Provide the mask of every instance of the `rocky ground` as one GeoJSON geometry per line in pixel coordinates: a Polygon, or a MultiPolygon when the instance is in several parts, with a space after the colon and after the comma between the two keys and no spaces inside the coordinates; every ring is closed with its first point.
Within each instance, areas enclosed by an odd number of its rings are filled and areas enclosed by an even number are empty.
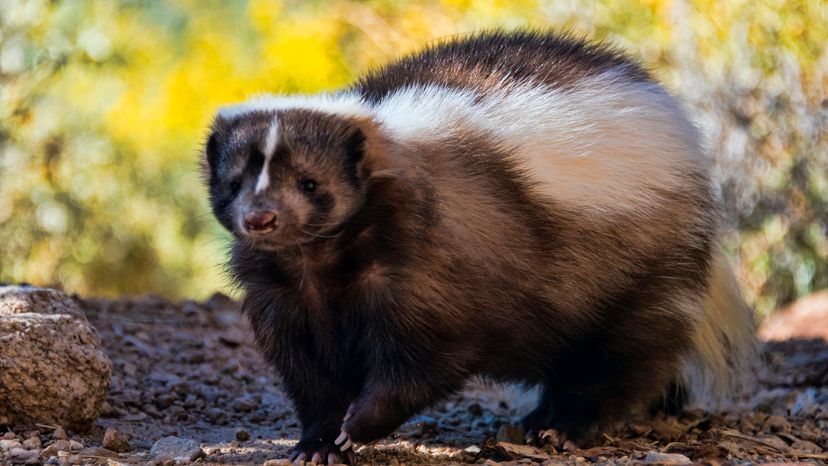
{"type": "MultiPolygon", "coordinates": [[[[174,303],[154,298],[78,301],[99,334],[112,365],[112,382],[104,415],[85,431],[42,424],[35,430],[9,430],[0,439],[1,462],[19,464],[166,464],[194,462],[200,464],[281,464],[299,435],[299,426],[288,403],[253,346],[251,333],[232,300],[218,295],[205,303],[174,303]]],[[[679,417],[665,417],[618,424],[588,448],[564,453],[521,445],[522,432],[509,426],[530,406],[532,399],[513,388],[471,384],[465,392],[404,424],[390,440],[358,451],[360,461],[371,464],[584,464],[740,464],[786,462],[828,464],[828,342],[821,340],[790,340],[764,344],[765,368],[749,409],[720,413],[686,412],[679,417]]]]}

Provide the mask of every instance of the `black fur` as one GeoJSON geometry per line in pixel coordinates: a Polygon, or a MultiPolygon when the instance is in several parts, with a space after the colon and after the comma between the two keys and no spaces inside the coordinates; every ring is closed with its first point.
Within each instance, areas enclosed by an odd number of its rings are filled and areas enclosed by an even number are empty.
{"type": "Polygon", "coordinates": [[[433,84],[448,87],[480,91],[499,86],[505,79],[511,82],[526,82],[558,88],[566,88],[583,78],[611,70],[621,72],[633,81],[653,81],[648,72],[639,64],[607,44],[591,43],[571,35],[559,35],[536,31],[500,32],[483,33],[466,38],[441,43],[387,65],[357,81],[354,87],[369,103],[377,102],[394,90],[414,84],[425,85],[433,84]]]}

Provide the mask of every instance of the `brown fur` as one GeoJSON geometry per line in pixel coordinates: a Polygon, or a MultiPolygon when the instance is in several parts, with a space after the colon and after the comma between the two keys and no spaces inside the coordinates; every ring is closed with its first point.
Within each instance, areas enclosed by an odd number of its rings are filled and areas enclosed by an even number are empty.
{"type": "MultiPolygon", "coordinates": [[[[384,437],[412,415],[461,388],[469,376],[482,375],[497,380],[542,385],[540,405],[522,421],[527,429],[558,428],[575,441],[587,438],[593,427],[648,405],[678,380],[680,359],[690,351],[698,315],[688,313],[686,304],[704,299],[715,238],[716,208],[704,164],[685,166],[682,190],[660,188],[657,179],[641,195],[651,200],[642,207],[620,211],[586,211],[545,195],[517,156],[486,134],[467,128],[430,141],[397,141],[369,117],[337,115],[295,108],[251,112],[228,118],[218,117],[207,145],[205,172],[216,216],[236,235],[230,266],[246,295],[244,306],[265,356],[277,367],[304,427],[296,454],[336,454],[333,442],[342,429],[355,442],[367,443],[384,437]],[[240,229],[238,219],[248,209],[264,205],[279,211],[279,228],[269,237],[255,238],[240,229]],[[277,146],[267,171],[273,182],[262,194],[254,191],[263,141],[274,118],[278,126],[277,146]],[[303,176],[319,181],[317,192],[304,194],[296,185],[303,176]]],[[[510,73],[549,77],[559,87],[612,67],[623,66],[633,79],[648,81],[646,73],[613,52],[552,37],[545,43],[518,34],[506,42],[519,54],[510,73]]],[[[452,44],[397,64],[358,83],[369,102],[424,75],[413,71],[422,60],[432,65],[441,84],[487,80],[480,70],[503,69],[485,47],[505,38],[496,36],[452,44]],[[458,60],[475,64],[459,68],[458,60]]]]}

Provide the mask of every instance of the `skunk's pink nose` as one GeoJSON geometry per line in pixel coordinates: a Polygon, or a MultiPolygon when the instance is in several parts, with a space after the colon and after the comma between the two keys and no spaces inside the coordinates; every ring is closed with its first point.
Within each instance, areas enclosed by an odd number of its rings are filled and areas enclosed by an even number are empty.
{"type": "Polygon", "coordinates": [[[264,233],[269,232],[275,229],[277,214],[274,210],[257,210],[255,211],[251,211],[245,214],[244,219],[244,225],[248,232],[255,233],[264,233]]]}

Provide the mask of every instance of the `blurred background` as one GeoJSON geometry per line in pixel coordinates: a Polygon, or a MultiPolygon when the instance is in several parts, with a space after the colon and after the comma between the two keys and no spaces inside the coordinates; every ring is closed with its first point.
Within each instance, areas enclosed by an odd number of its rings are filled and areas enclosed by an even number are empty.
{"type": "Polygon", "coordinates": [[[685,104],[716,158],[727,211],[726,243],[748,298],[762,314],[828,285],[828,8],[823,0],[589,0],[511,1],[440,0],[424,1],[156,1],[152,0],[92,1],[0,0],[0,281],[59,286],[86,295],[159,294],[173,298],[203,298],[217,290],[230,292],[222,269],[228,237],[211,217],[196,163],[206,127],[216,107],[261,92],[314,92],[346,85],[356,74],[436,39],[488,27],[552,27],[614,42],[641,59],[685,104]]]}

